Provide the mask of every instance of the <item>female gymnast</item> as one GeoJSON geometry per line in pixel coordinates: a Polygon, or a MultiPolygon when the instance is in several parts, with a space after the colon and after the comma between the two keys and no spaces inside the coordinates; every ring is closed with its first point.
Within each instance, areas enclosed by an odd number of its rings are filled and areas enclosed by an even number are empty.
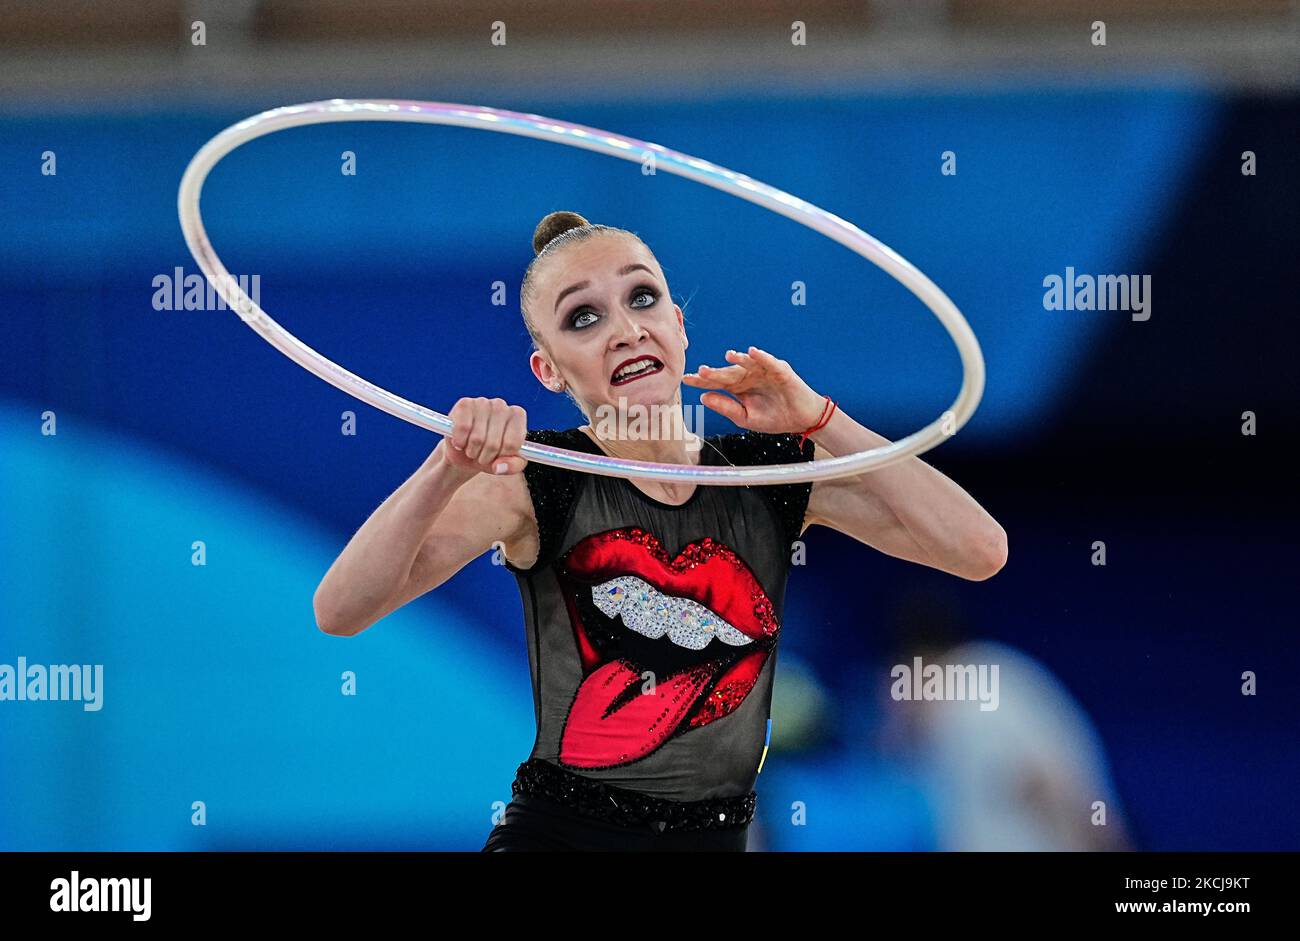
{"type": "Polygon", "coordinates": [[[615,850],[744,851],[756,801],[753,790],[764,746],[786,582],[794,544],[810,524],[831,527],[888,554],[974,580],[988,579],[1006,562],[1004,529],[958,485],[914,456],[870,473],[823,481],[750,487],[687,485],[580,473],[527,461],[517,454],[525,440],[595,454],[673,464],[775,464],[861,452],[889,443],[810,388],[785,361],[759,348],[727,352],[727,366],[685,373],[685,321],[654,255],[634,232],[589,222],[573,212],[553,212],[539,222],[520,294],[524,320],[534,343],[531,371],[548,390],[568,393],[590,423],[573,429],[528,431],[525,409],[499,399],[461,398],[448,413],[454,425],[416,472],[370,516],[326,573],[313,599],[318,625],[326,633],[350,637],[444,581],[494,547],[518,582],[524,608],[537,728],[532,754],[519,766],[510,801],[482,850],[615,850]],[[685,429],[680,384],[705,389],[701,402],[746,432],[700,437],[685,429]]]}

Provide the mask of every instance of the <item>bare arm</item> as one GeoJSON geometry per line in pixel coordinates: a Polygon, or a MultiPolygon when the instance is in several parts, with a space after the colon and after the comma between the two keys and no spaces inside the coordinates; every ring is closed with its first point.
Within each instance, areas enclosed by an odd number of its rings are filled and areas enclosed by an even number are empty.
{"type": "Polygon", "coordinates": [[[417,471],[379,506],[358,530],[324,576],[312,599],[317,625],[325,634],[353,636],[413,599],[438,586],[495,544],[510,546],[525,541],[535,525],[522,469],[526,462],[515,454],[522,442],[526,420],[523,410],[496,400],[476,399],[459,401],[450,414],[455,425],[452,435],[442,440],[417,471]],[[507,472],[496,476],[487,470],[501,460],[508,464],[507,472]],[[453,450],[458,437],[465,446],[453,450]]]}
{"type": "MultiPolygon", "coordinates": [[[[969,580],[986,580],[1004,566],[1007,556],[1007,533],[963,488],[915,455],[903,461],[865,474],[814,482],[805,523],[829,526],[892,556],[930,566],[969,580]]],[[[842,411],[837,411],[826,427],[813,434],[816,459],[867,450],[887,444],[888,440],[856,422],[842,411]]]]}
{"type": "MultiPolygon", "coordinates": [[[[1004,566],[1007,556],[1007,535],[1001,526],[960,486],[913,455],[898,463],[864,474],[813,482],[803,525],[822,524],[888,554],[975,581],[989,578],[1004,566]]],[[[736,398],[712,391],[703,393],[701,402],[743,427],[771,434],[818,425],[827,406],[825,398],[812,390],[786,361],[752,345],[747,352],[727,351],[728,367],[700,366],[696,373],[683,375],[683,383],[698,388],[723,390],[736,398]]],[[[885,438],[856,422],[841,410],[834,411],[825,425],[811,434],[817,459],[867,451],[890,443],[885,438]]]]}

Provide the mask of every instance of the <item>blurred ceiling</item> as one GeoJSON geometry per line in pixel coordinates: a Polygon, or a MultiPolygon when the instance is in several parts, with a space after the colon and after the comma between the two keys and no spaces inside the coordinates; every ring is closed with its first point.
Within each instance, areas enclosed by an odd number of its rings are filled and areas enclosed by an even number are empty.
{"type": "Polygon", "coordinates": [[[77,104],[106,99],[255,97],[264,86],[318,96],[323,85],[343,96],[399,96],[435,89],[485,89],[543,84],[585,97],[688,94],[777,86],[781,88],[1033,81],[1091,84],[1193,83],[1260,89],[1290,89],[1300,86],[1300,3],[1290,0],[772,0],[637,3],[614,0],[498,0],[487,7],[474,0],[138,0],[110,4],[79,0],[6,0],[0,19],[0,95],[7,106],[77,104]],[[1092,44],[1094,21],[1106,23],[1106,46],[1092,44]],[[805,24],[806,46],[790,42],[795,22],[805,24]],[[205,44],[193,44],[194,23],[203,22],[205,44]]]}

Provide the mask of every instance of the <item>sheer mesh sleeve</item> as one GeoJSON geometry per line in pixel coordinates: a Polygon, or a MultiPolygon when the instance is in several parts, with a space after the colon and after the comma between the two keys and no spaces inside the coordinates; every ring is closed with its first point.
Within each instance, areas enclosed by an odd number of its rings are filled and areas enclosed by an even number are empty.
{"type": "MultiPolygon", "coordinates": [[[[581,481],[579,474],[529,460],[523,471],[533,504],[539,535],[539,550],[537,560],[529,568],[520,568],[506,561],[505,565],[508,570],[520,573],[534,572],[548,565],[558,553],[559,545],[581,481]]],[[[527,432],[525,438],[528,442],[573,450],[590,450],[574,437],[574,430],[535,429],[527,432]]],[[[589,441],[579,430],[578,436],[589,441]]]]}
{"type": "MultiPolygon", "coordinates": [[[[814,459],[814,443],[810,438],[799,444],[800,435],[795,433],[767,433],[749,431],[724,437],[725,451],[728,460],[737,465],[778,464],[808,462],[814,459]]],[[[812,482],[757,486],[752,489],[763,497],[780,523],[786,546],[790,545],[799,538],[812,488],[812,482]]]]}

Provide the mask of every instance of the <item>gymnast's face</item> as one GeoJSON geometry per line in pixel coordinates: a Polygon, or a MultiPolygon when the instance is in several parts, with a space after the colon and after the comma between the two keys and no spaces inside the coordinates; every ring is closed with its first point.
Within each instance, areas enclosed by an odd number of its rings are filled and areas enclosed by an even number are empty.
{"type": "Polygon", "coordinates": [[[645,406],[678,402],[687,346],[682,310],[672,302],[665,278],[653,254],[639,241],[609,232],[563,248],[544,265],[537,281],[532,320],[549,357],[538,351],[531,356],[532,372],[546,385],[563,380],[593,421],[596,409],[604,404],[618,410],[630,404],[645,406]]]}

